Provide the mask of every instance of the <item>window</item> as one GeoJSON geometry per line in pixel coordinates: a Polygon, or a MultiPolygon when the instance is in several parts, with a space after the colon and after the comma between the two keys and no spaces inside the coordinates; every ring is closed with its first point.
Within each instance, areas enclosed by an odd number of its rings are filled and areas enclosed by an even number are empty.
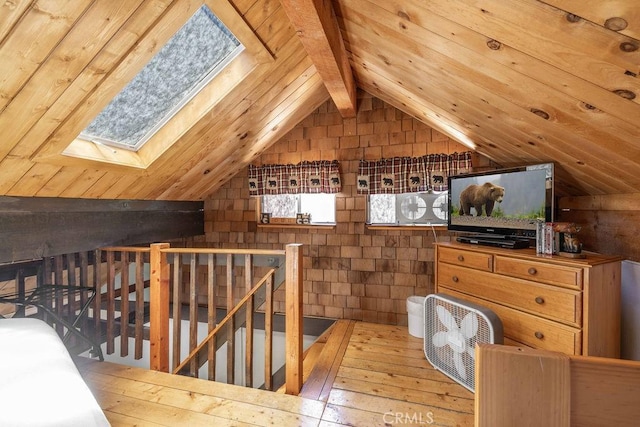
{"type": "Polygon", "coordinates": [[[335,224],[336,213],[335,210],[335,194],[320,193],[314,194],[303,194],[262,195],[260,199],[261,201],[260,205],[261,223],[290,224],[331,225],[335,224]],[[266,214],[269,219],[264,219],[266,214]],[[305,214],[309,214],[308,218],[305,214]]]}
{"type": "Polygon", "coordinates": [[[440,225],[447,224],[448,212],[448,192],[444,191],[438,192],[435,191],[431,192],[425,192],[394,194],[372,194],[368,196],[368,218],[367,223],[371,225],[440,225]]]}
{"type": "Polygon", "coordinates": [[[183,26],[136,76],[102,111],[80,134],[80,138],[101,144],[137,151],[188,102],[228,64],[243,51],[244,47],[207,6],[203,5],[183,26]]]}
{"type": "MultiPolygon", "coordinates": [[[[154,26],[140,36],[135,45],[85,99],[83,108],[78,108],[47,143],[41,147],[34,157],[35,161],[61,165],[87,167],[87,162],[95,162],[96,167],[131,168],[135,170],[147,169],[184,137],[187,130],[197,126],[216,105],[236,89],[241,82],[261,69],[259,65],[273,63],[274,57],[228,0],[206,0],[199,2],[181,2],[174,12],[164,14],[154,26]],[[186,72],[188,79],[180,73],[180,81],[191,90],[177,91],[178,96],[167,110],[128,108],[129,112],[142,112],[157,119],[140,125],[142,137],[130,133],[137,130],[137,117],[125,117],[123,129],[115,128],[119,111],[114,111],[113,122],[105,120],[107,107],[165,47],[173,41],[172,37],[190,26],[194,27],[197,41],[187,40],[185,49],[179,49],[186,57],[185,61],[195,60],[198,73],[186,72]],[[226,45],[225,52],[229,54],[216,65],[212,48],[226,45]],[[190,49],[199,46],[202,41],[207,50],[206,61],[201,61],[201,53],[194,54],[190,49]],[[92,114],[95,122],[87,123],[86,114],[92,114]],[[215,40],[210,36],[201,37],[206,32],[217,34],[215,40]],[[69,143],[70,135],[79,135],[69,143]],[[228,30],[222,30],[221,21],[228,30]],[[150,51],[156,53],[149,58],[150,51]]],[[[163,81],[155,89],[163,89],[163,81]]]]}

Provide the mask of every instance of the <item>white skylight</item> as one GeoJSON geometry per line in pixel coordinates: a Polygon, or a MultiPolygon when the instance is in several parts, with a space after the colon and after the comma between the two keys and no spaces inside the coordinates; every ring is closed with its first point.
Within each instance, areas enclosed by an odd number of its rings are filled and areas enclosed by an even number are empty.
{"type": "Polygon", "coordinates": [[[87,127],[80,135],[82,139],[136,151],[244,49],[242,44],[206,6],[202,6],[135,77],[87,127]]]}

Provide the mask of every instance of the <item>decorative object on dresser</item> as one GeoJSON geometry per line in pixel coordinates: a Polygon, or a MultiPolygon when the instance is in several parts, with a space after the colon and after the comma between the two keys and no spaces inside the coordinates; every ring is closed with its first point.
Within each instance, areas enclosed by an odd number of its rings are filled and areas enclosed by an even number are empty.
{"type": "Polygon", "coordinates": [[[582,244],[577,236],[577,232],[578,234],[582,227],[574,223],[554,223],[553,232],[558,233],[559,249],[558,255],[559,255],[571,258],[584,258],[586,255],[582,253],[582,244]]]}
{"type": "Polygon", "coordinates": [[[620,354],[620,296],[621,258],[589,253],[582,259],[572,259],[548,255],[536,255],[534,248],[513,250],[456,243],[436,243],[436,268],[435,291],[446,294],[487,307],[499,316],[504,326],[505,343],[572,354],[618,358],[620,354]]]}

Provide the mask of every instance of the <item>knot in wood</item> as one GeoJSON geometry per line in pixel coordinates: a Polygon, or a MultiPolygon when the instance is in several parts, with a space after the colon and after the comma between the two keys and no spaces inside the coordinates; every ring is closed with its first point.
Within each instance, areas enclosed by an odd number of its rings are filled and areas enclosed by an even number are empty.
{"type": "Polygon", "coordinates": [[[632,100],[636,98],[636,94],[630,90],[622,89],[612,91],[616,94],[626,99],[632,100]]]}
{"type": "Polygon", "coordinates": [[[410,17],[406,12],[402,11],[398,11],[397,14],[400,18],[405,19],[403,20],[411,21],[410,17]]]}
{"type": "Polygon", "coordinates": [[[496,40],[492,39],[491,39],[487,41],[487,46],[492,50],[498,50],[501,48],[502,44],[502,43],[496,40]]]}
{"type": "Polygon", "coordinates": [[[571,13],[567,13],[566,18],[567,21],[572,23],[576,23],[580,21],[582,18],[579,16],[571,13]]]}
{"type": "Polygon", "coordinates": [[[621,51],[629,53],[630,52],[634,52],[638,50],[638,46],[636,43],[627,41],[620,44],[620,46],[619,46],[621,51]]]}
{"type": "Polygon", "coordinates": [[[605,27],[610,30],[615,31],[620,31],[626,29],[628,25],[627,21],[625,19],[618,17],[614,17],[607,19],[604,24],[605,27]]]}
{"type": "Polygon", "coordinates": [[[584,102],[581,104],[584,109],[597,113],[602,111],[598,109],[598,108],[591,104],[584,102]]]}
{"type": "Polygon", "coordinates": [[[531,108],[530,111],[540,117],[546,120],[550,119],[550,115],[546,112],[542,110],[535,108],[531,108]]]}

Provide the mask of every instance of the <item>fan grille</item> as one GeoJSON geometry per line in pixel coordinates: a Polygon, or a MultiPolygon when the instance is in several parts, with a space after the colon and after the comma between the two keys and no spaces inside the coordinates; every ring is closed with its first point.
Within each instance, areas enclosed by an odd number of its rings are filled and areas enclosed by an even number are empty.
{"type": "Polygon", "coordinates": [[[475,374],[474,351],[477,343],[502,343],[502,326],[497,316],[485,308],[444,295],[435,294],[427,296],[425,300],[425,323],[424,346],[425,356],[434,367],[470,390],[474,392],[475,384],[475,374]],[[497,337],[496,329],[500,330],[497,337]],[[494,326],[499,323],[499,327],[494,326]]]}

